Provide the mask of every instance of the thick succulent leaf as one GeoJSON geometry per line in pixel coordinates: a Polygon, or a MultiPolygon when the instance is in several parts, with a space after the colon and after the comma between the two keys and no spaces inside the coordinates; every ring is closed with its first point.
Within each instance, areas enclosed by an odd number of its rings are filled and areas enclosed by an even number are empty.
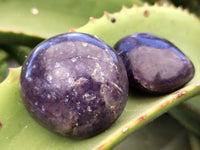
{"type": "Polygon", "coordinates": [[[0,28],[0,44],[4,44],[9,46],[14,45],[24,45],[28,46],[33,47],[45,39],[44,37],[40,37],[35,35],[31,35],[20,32],[14,31],[9,31],[1,30],[0,28]]]}
{"type": "Polygon", "coordinates": [[[200,135],[200,103],[200,96],[196,96],[180,105],[170,110],[170,114],[186,127],[189,130],[199,135],[200,135]]]}
{"type": "Polygon", "coordinates": [[[190,10],[190,11],[196,13],[199,17],[200,15],[200,1],[198,0],[183,0],[179,1],[175,0],[170,0],[177,6],[181,6],[190,10]]]}
{"type": "Polygon", "coordinates": [[[21,45],[34,46],[45,38],[61,33],[66,33],[71,26],[78,27],[85,24],[90,16],[98,17],[102,16],[102,12],[106,10],[112,12],[119,11],[122,5],[123,4],[130,7],[134,3],[140,5],[142,4],[141,0],[122,0],[124,1],[108,0],[95,1],[91,0],[78,0],[74,1],[70,0],[57,0],[56,2],[53,0],[36,0],[32,1],[22,0],[0,0],[0,44],[9,44],[21,45]]]}
{"type": "MultiPolygon", "coordinates": [[[[200,76],[199,78],[200,70],[196,69],[195,75],[192,81],[190,82],[183,88],[170,94],[161,96],[153,96],[136,94],[131,92],[127,104],[123,113],[121,116],[113,126],[104,132],[92,138],[81,140],[74,140],[56,135],[48,131],[39,125],[33,120],[31,118],[26,111],[21,101],[19,87],[19,79],[20,69],[16,70],[12,70],[9,76],[0,86],[0,93],[1,97],[0,102],[0,113],[1,119],[0,121],[3,125],[0,131],[0,142],[1,140],[0,149],[5,150],[14,149],[21,150],[26,149],[33,150],[37,149],[50,150],[56,149],[60,150],[69,149],[108,149],[114,146],[123,139],[140,127],[146,124],[171,108],[185,100],[200,93],[200,76]]],[[[81,31],[96,35],[112,45],[123,36],[136,32],[150,32],[164,37],[170,40],[174,43],[193,61],[195,68],[199,68],[200,63],[199,62],[200,55],[198,51],[200,46],[198,39],[200,32],[200,27],[199,29],[200,22],[195,17],[190,15],[186,12],[172,8],[153,6],[155,7],[144,6],[146,7],[136,7],[129,9],[124,8],[120,13],[110,14],[106,13],[103,17],[97,20],[93,19],[85,26],[75,31],[81,31]]]]}
{"type": "Polygon", "coordinates": [[[8,70],[7,71],[8,65],[6,61],[7,60],[9,55],[8,56],[7,52],[3,51],[5,50],[0,49],[0,82],[2,82],[5,78],[7,76],[8,70]]]}
{"type": "Polygon", "coordinates": [[[197,120],[199,120],[200,123],[200,96],[197,96],[189,100],[184,103],[183,102],[183,106],[187,109],[189,110],[187,111],[190,111],[197,120]]]}
{"type": "Polygon", "coordinates": [[[171,0],[141,0],[149,4],[153,4],[152,5],[156,3],[157,4],[161,5],[170,4],[171,2],[171,0]]]}
{"type": "Polygon", "coordinates": [[[26,58],[26,56],[28,56],[32,49],[26,46],[14,46],[0,45],[0,47],[3,49],[0,49],[0,82],[1,82],[5,79],[8,74],[8,68],[11,67],[18,67],[18,66],[23,64],[23,63],[26,58]]]}
{"type": "Polygon", "coordinates": [[[0,63],[0,82],[1,82],[6,78],[8,71],[8,66],[7,62],[4,62],[0,63]]]}
{"type": "Polygon", "coordinates": [[[200,138],[197,136],[191,133],[189,136],[190,143],[192,150],[200,150],[200,138]]]}
{"type": "MultiPolygon", "coordinates": [[[[196,85],[199,85],[199,69],[200,65],[199,60],[200,56],[199,49],[200,45],[198,42],[198,34],[200,34],[199,21],[195,16],[188,14],[186,10],[175,10],[172,6],[171,8],[155,7],[149,7],[147,6],[142,8],[135,7],[134,10],[124,8],[120,13],[110,14],[106,13],[101,19],[94,19],[84,26],[78,29],[73,29],[76,31],[84,32],[96,35],[101,38],[108,42],[110,45],[114,45],[117,40],[124,36],[137,32],[149,32],[163,37],[171,41],[185,53],[193,62],[195,66],[196,71],[195,76],[192,81],[188,85],[196,82],[196,85]],[[115,22],[113,23],[110,18],[115,18],[115,22]],[[167,15],[172,14],[169,16],[167,15]]],[[[195,128],[197,131],[199,127],[197,123],[198,128],[195,128]]]]}
{"type": "Polygon", "coordinates": [[[22,65],[26,58],[28,56],[32,49],[30,47],[24,46],[13,46],[1,45],[0,47],[1,47],[8,53],[10,57],[14,58],[20,65],[22,65]]]}
{"type": "Polygon", "coordinates": [[[0,63],[4,62],[8,57],[7,51],[6,53],[3,49],[0,49],[0,63]]]}
{"type": "Polygon", "coordinates": [[[183,127],[174,119],[165,114],[152,122],[149,124],[143,127],[129,136],[128,138],[114,148],[113,150],[169,150],[191,150],[187,135],[187,132],[184,127],[183,127]]]}
{"type": "Polygon", "coordinates": [[[189,150],[189,144],[187,143],[188,141],[187,134],[185,133],[184,133],[177,135],[177,136],[173,141],[169,141],[171,142],[162,149],[163,150],[189,150]]]}
{"type": "MultiPolygon", "coordinates": [[[[5,150],[23,150],[30,149],[28,150],[43,149],[53,150],[76,149],[82,150],[89,149],[104,149],[114,145],[117,141],[126,136],[138,128],[151,120],[171,107],[182,101],[186,98],[192,96],[188,91],[188,93],[184,93],[186,89],[183,90],[183,92],[175,93],[169,96],[163,97],[152,97],[148,99],[148,97],[143,97],[144,99],[139,98],[142,96],[134,97],[129,97],[127,105],[122,115],[119,119],[113,126],[103,133],[91,138],[83,140],[76,140],[64,137],[54,134],[42,127],[32,119],[25,109],[20,97],[19,77],[20,73],[20,68],[16,69],[11,69],[9,75],[5,81],[0,84],[0,93],[1,97],[0,104],[1,127],[0,132],[0,139],[1,143],[0,145],[0,149],[5,150]]],[[[189,88],[188,86],[187,89],[196,93],[197,89],[192,86],[189,88]]]]}

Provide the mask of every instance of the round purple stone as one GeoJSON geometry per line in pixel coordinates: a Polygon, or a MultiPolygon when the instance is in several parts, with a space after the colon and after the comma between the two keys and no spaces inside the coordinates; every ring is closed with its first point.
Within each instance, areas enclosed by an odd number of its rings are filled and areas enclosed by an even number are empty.
{"type": "Polygon", "coordinates": [[[36,47],[28,57],[24,63],[21,74],[20,82],[23,101],[28,111],[34,119],[50,130],[65,136],[70,136],[78,138],[85,138],[93,136],[107,129],[121,114],[125,106],[128,94],[128,80],[125,68],[121,58],[118,57],[111,47],[101,40],[93,36],[82,33],[68,33],[53,37],[43,42],[36,47]]]}

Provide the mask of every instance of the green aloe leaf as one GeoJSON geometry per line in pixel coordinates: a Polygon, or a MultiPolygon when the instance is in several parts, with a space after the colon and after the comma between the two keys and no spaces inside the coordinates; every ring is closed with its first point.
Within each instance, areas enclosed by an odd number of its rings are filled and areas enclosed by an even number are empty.
{"type": "Polygon", "coordinates": [[[142,7],[134,7],[129,9],[123,8],[121,12],[112,14],[105,13],[103,17],[99,19],[91,19],[88,24],[79,29],[73,29],[71,30],[84,32],[96,35],[111,45],[112,45],[123,36],[136,32],[150,32],[159,35],[168,39],[176,45],[191,59],[194,64],[196,71],[194,78],[183,88],[170,94],[161,96],[157,96],[141,95],[131,92],[127,104],[123,113],[116,123],[110,128],[104,132],[92,138],[81,140],[76,140],[59,136],[48,131],[36,123],[29,115],[22,104],[20,96],[19,81],[20,68],[11,71],[8,77],[0,86],[0,93],[1,97],[0,102],[0,121],[2,125],[0,132],[0,149],[5,150],[27,150],[25,149],[33,150],[37,149],[48,150],[85,149],[108,149],[115,146],[118,142],[122,140],[130,134],[173,107],[186,100],[200,93],[200,75],[199,64],[200,53],[198,52],[200,45],[199,41],[200,29],[199,27],[200,23],[198,19],[184,11],[169,7],[147,6],[142,7]]]}
{"type": "Polygon", "coordinates": [[[2,47],[10,56],[11,57],[15,59],[20,65],[22,65],[26,58],[28,56],[32,49],[30,47],[24,46],[13,46],[1,45],[0,47],[2,47]]]}
{"type": "Polygon", "coordinates": [[[191,133],[189,136],[190,144],[192,148],[192,150],[200,150],[200,138],[197,136],[191,133]]]}
{"type": "MultiPolygon", "coordinates": [[[[178,104],[186,98],[192,96],[189,92],[186,94],[180,97],[186,89],[184,89],[178,93],[163,97],[151,97],[151,98],[139,96],[138,98],[134,97],[129,97],[127,105],[122,115],[119,119],[113,126],[103,133],[95,137],[89,139],[81,140],[76,140],[68,138],[62,137],[51,132],[42,127],[33,120],[27,112],[22,103],[20,95],[19,82],[20,68],[10,70],[10,74],[4,82],[0,84],[0,94],[2,98],[0,102],[0,111],[1,121],[0,139],[1,143],[0,145],[0,149],[5,150],[13,150],[11,149],[22,150],[30,149],[32,150],[39,149],[43,149],[54,150],[55,148],[59,150],[70,149],[105,149],[115,145],[120,140],[141,126],[145,124],[174,105],[178,104]],[[30,144],[32,145],[30,148],[30,144]]],[[[197,89],[193,85],[186,88],[191,90],[190,92],[194,92],[193,94],[197,92],[197,89]]]]}
{"type": "Polygon", "coordinates": [[[166,5],[164,4],[170,4],[171,2],[171,0],[141,0],[152,5],[155,4],[164,5],[162,4],[166,5]]]}
{"type": "Polygon", "coordinates": [[[57,34],[67,32],[69,28],[73,26],[78,27],[85,24],[90,16],[99,17],[103,15],[103,11],[115,12],[120,10],[122,5],[125,5],[130,7],[133,3],[139,5],[144,4],[139,0],[122,0],[124,1],[108,0],[95,1],[91,0],[78,0],[74,1],[70,0],[59,0],[55,2],[54,0],[31,0],[33,1],[21,0],[14,1],[12,0],[0,0],[0,44],[15,45],[20,45],[35,46],[39,42],[40,42],[44,39],[57,34]]]}
{"type": "Polygon", "coordinates": [[[113,150],[194,150],[190,148],[190,146],[187,134],[187,130],[182,126],[174,119],[168,115],[166,114],[165,114],[160,117],[132,134],[125,140],[114,148],[113,150]]]}
{"type": "Polygon", "coordinates": [[[199,10],[200,6],[200,1],[198,0],[183,0],[179,1],[175,0],[170,0],[177,6],[182,6],[183,8],[187,8],[188,9],[192,12],[196,13],[196,15],[200,16],[200,8],[199,10]]]}
{"type": "Polygon", "coordinates": [[[0,49],[0,63],[4,62],[8,57],[8,54],[2,49],[0,49]]]}
{"type": "Polygon", "coordinates": [[[196,134],[200,135],[200,96],[196,96],[194,97],[180,105],[170,110],[170,114],[175,118],[189,130],[196,134]]]}
{"type": "Polygon", "coordinates": [[[8,63],[5,61],[7,60],[9,56],[8,57],[8,53],[1,49],[0,50],[0,82],[2,82],[5,78],[6,77],[8,72],[7,67],[8,69],[8,63]]]}
{"type": "Polygon", "coordinates": [[[8,66],[7,62],[4,62],[0,63],[0,82],[1,82],[6,78],[8,71],[8,66]]]}

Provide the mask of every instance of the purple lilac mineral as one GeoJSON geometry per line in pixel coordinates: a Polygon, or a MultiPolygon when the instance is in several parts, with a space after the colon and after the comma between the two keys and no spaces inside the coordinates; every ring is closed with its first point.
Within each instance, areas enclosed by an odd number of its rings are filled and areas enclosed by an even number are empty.
{"type": "Polygon", "coordinates": [[[67,136],[78,138],[85,138],[94,136],[111,126],[121,114],[125,106],[128,94],[128,79],[124,65],[120,57],[118,57],[111,47],[101,40],[93,36],[87,34],[74,32],[76,33],[67,33],[53,37],[39,44],[28,57],[24,63],[21,74],[20,81],[22,97],[24,103],[28,111],[34,119],[35,119],[42,125],[54,132],[67,136]]]}
{"type": "Polygon", "coordinates": [[[126,67],[130,86],[141,91],[150,93],[159,94],[167,93],[176,90],[184,85],[192,79],[194,75],[194,67],[190,60],[180,51],[177,47],[167,40],[163,39],[151,34],[145,33],[139,33],[137,34],[133,34],[123,38],[116,43],[115,48],[118,52],[118,54],[122,59],[126,67]]]}

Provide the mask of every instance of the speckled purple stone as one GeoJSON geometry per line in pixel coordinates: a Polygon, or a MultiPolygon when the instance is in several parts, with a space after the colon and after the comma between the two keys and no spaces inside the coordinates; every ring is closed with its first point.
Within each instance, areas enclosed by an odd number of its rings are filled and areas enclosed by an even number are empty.
{"type": "Polygon", "coordinates": [[[116,43],[115,48],[118,52],[118,54],[122,59],[125,65],[129,79],[129,84],[136,89],[139,89],[140,91],[157,94],[167,93],[176,90],[184,85],[192,79],[194,75],[194,67],[191,61],[173,44],[167,40],[158,37],[152,34],[144,33],[136,33],[138,34],[133,34],[125,37],[120,40],[116,43]]]}
{"type": "Polygon", "coordinates": [[[101,40],[91,35],[80,33],[69,33],[65,34],[59,35],[45,41],[36,47],[25,62],[23,66],[20,80],[22,97],[25,105],[31,116],[37,120],[41,124],[50,130],[65,136],[70,136],[78,138],[84,138],[93,136],[107,129],[121,114],[125,106],[128,94],[128,80],[125,68],[121,60],[112,49],[111,47],[101,40]]]}

